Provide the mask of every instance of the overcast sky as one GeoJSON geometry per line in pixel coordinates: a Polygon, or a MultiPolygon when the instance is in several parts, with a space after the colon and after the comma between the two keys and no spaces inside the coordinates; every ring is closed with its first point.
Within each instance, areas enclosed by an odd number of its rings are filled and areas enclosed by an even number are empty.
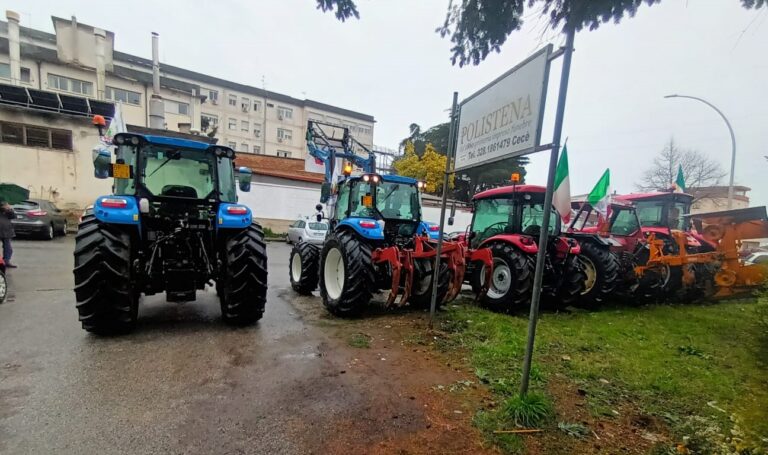
{"type": "MultiPolygon", "coordinates": [[[[534,15],[528,16],[524,30],[513,34],[501,51],[476,67],[457,68],[450,64],[450,42],[433,31],[443,20],[448,0],[358,0],[361,18],[343,23],[315,9],[315,0],[224,0],[193,8],[200,2],[166,1],[101,2],[64,0],[8,0],[4,5],[21,13],[22,25],[53,32],[50,16],[77,16],[79,21],[115,32],[116,50],[151,58],[150,31],[160,32],[161,62],[248,84],[300,98],[304,97],[373,115],[376,119],[374,143],[394,148],[408,133],[408,124],[415,122],[425,128],[445,120],[454,89],[463,99],[550,41],[559,47],[564,39],[534,15]]],[[[702,97],[717,105],[730,119],[737,136],[736,183],[752,187],[752,206],[768,203],[768,125],[768,8],[757,12],[741,9],[739,0],[664,0],[661,5],[642,6],[635,18],[577,34],[563,134],[568,137],[572,194],[588,192],[606,167],[611,167],[614,190],[630,192],[642,173],[672,135],[683,148],[696,149],[721,163],[726,171],[730,165],[730,139],[725,125],[713,110],[693,100],[663,99],[664,94],[678,93],[702,97]]],[[[528,173],[528,183],[545,183],[547,154],[534,157],[528,173]]],[[[560,64],[553,65],[547,112],[553,112],[560,64]]],[[[548,115],[542,142],[551,139],[552,115],[548,115]]]]}

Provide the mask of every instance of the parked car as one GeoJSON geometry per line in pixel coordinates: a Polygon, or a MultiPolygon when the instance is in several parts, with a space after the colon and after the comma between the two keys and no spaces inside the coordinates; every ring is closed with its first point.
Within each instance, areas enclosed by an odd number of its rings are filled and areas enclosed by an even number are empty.
{"type": "Polygon", "coordinates": [[[289,226],[286,242],[299,244],[297,243],[307,242],[315,244],[321,244],[323,243],[328,230],[328,224],[324,222],[318,222],[311,220],[303,219],[299,219],[289,226]]]}
{"type": "Polygon", "coordinates": [[[34,235],[49,240],[53,239],[55,235],[66,235],[67,231],[67,221],[64,215],[52,202],[38,199],[30,199],[14,205],[13,208],[16,214],[16,218],[11,220],[15,233],[22,236],[27,235],[34,235]]]}
{"type": "Polygon", "coordinates": [[[745,259],[745,263],[750,264],[764,264],[768,265],[768,252],[754,252],[745,259]]]}

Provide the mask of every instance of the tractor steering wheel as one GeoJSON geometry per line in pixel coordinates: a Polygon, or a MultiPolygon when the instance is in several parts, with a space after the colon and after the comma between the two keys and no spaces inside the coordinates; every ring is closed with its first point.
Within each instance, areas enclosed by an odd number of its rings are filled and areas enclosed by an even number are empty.
{"type": "Polygon", "coordinates": [[[481,232],[480,238],[484,240],[498,234],[504,233],[505,229],[508,224],[507,222],[498,222],[488,226],[481,232]]]}

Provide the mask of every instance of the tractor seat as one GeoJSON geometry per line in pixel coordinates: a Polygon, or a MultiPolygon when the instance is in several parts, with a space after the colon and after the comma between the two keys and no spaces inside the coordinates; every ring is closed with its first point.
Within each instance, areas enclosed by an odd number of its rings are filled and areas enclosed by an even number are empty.
{"type": "Polygon", "coordinates": [[[193,198],[198,198],[197,191],[193,187],[181,185],[165,185],[160,192],[162,196],[174,197],[193,198]]]}
{"type": "Polygon", "coordinates": [[[523,233],[527,235],[536,236],[540,235],[541,227],[542,226],[536,225],[530,225],[524,229],[523,233]]]}

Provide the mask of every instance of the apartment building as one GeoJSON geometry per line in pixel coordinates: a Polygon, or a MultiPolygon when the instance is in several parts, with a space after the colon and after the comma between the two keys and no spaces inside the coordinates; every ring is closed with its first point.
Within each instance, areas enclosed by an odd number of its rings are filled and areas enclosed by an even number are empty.
{"type": "MultiPolygon", "coordinates": [[[[301,99],[173,66],[160,62],[160,94],[164,102],[164,127],[169,130],[210,134],[239,152],[302,159],[306,157],[305,137],[307,120],[313,119],[348,127],[358,141],[370,148],[373,144],[374,117],[369,115],[307,99],[301,99]]],[[[77,22],[76,18],[67,19],[52,17],[55,34],[19,26],[18,77],[12,70],[11,40],[8,22],[0,22],[0,82],[101,100],[121,102],[126,123],[141,126],[150,126],[149,100],[152,94],[152,60],[114,50],[115,33],[77,22]]],[[[9,11],[9,20],[18,22],[18,16],[9,11]]]]}

